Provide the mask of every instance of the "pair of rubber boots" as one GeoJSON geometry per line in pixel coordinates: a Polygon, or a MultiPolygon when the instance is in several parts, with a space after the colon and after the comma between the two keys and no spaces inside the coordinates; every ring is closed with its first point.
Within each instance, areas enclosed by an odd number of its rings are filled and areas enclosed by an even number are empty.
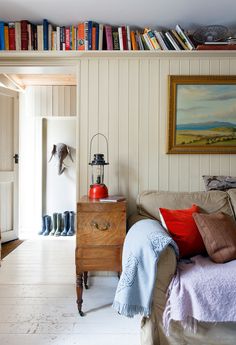
{"type": "Polygon", "coordinates": [[[73,236],[75,232],[74,222],[75,220],[75,213],[72,211],[65,211],[63,214],[59,213],[54,213],[53,216],[53,228],[50,233],[50,235],[59,236],[73,236]]]}

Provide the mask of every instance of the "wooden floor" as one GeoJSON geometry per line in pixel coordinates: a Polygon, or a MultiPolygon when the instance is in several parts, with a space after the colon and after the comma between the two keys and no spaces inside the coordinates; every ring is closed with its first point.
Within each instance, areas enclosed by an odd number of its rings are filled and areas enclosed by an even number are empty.
{"type": "Polygon", "coordinates": [[[83,309],[87,314],[82,319],[77,312],[75,288],[74,245],[75,238],[40,238],[27,240],[3,259],[0,271],[0,345],[7,345],[88,345],[139,345],[140,318],[128,319],[117,314],[111,307],[117,283],[117,277],[94,277],[89,280],[91,286],[84,294],[84,305],[83,309]]]}
{"type": "Polygon", "coordinates": [[[11,252],[15,249],[21,244],[23,243],[23,240],[18,240],[20,239],[16,240],[15,240],[2,244],[1,252],[1,256],[2,260],[4,258],[11,252]]]}

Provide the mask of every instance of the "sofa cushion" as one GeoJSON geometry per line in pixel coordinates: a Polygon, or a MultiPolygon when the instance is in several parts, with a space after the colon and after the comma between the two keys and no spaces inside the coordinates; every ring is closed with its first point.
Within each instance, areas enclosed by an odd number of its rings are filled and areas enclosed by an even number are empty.
{"type": "MultiPolygon", "coordinates": [[[[231,205],[229,201],[229,197],[227,193],[223,191],[195,192],[177,192],[155,191],[145,191],[139,195],[137,199],[137,205],[138,213],[144,216],[159,220],[160,222],[159,209],[160,207],[164,208],[173,209],[181,209],[190,208],[194,204],[200,207],[200,212],[207,213],[223,212],[233,217],[233,213],[231,205]]],[[[236,194],[235,196],[235,202],[236,200],[236,194]]]]}
{"type": "Polygon", "coordinates": [[[192,204],[192,207],[187,209],[179,210],[172,210],[163,208],[159,208],[161,217],[162,225],[165,227],[179,247],[180,257],[188,258],[200,254],[205,254],[206,252],[205,246],[202,239],[197,226],[192,216],[192,214],[199,211],[198,206],[192,204]]]}
{"type": "Polygon", "coordinates": [[[208,254],[214,262],[222,263],[236,259],[236,222],[229,216],[221,212],[217,213],[209,214],[204,214],[194,213],[193,217],[202,236],[208,254]]]}

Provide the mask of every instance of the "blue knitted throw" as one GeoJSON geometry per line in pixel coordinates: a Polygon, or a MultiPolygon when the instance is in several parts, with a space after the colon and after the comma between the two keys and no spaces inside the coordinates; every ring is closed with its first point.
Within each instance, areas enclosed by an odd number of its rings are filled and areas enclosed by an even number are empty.
{"type": "Polygon", "coordinates": [[[150,316],[151,310],[153,290],[156,278],[157,268],[157,263],[161,253],[168,245],[172,246],[178,257],[178,248],[176,244],[163,228],[158,221],[148,219],[139,221],[132,226],[127,235],[124,243],[122,263],[123,270],[118,284],[113,304],[113,306],[118,313],[128,317],[132,317],[137,314],[140,314],[146,317],[150,316]]]}

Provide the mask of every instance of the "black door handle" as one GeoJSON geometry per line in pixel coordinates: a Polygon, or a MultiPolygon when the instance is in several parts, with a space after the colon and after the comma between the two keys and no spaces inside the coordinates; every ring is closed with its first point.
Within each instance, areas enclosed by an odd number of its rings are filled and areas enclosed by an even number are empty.
{"type": "Polygon", "coordinates": [[[19,154],[15,154],[13,157],[15,161],[15,164],[18,164],[19,162],[19,154]]]}

